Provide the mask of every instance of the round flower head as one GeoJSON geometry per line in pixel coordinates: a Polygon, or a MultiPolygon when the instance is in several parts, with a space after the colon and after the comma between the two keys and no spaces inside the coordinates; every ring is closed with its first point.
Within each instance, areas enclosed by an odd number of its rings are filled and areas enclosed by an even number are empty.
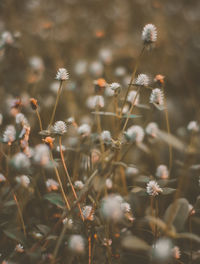
{"type": "Polygon", "coordinates": [[[159,186],[157,182],[153,180],[151,180],[147,185],[146,189],[148,194],[152,196],[155,196],[161,193],[162,192],[164,191],[159,187],[159,186]]]}
{"type": "Polygon", "coordinates": [[[151,136],[151,137],[156,138],[159,131],[159,129],[157,123],[153,122],[152,122],[148,124],[145,130],[147,132],[145,133],[151,136]]]}
{"type": "Polygon", "coordinates": [[[136,79],[134,84],[138,86],[142,86],[147,87],[148,86],[150,81],[148,76],[145,74],[139,74],[137,78],[136,79]]]}
{"type": "Polygon", "coordinates": [[[95,77],[97,77],[102,76],[104,68],[103,64],[102,63],[98,61],[95,61],[91,63],[89,69],[90,73],[95,77]]]}
{"type": "Polygon", "coordinates": [[[4,175],[0,173],[0,182],[5,182],[6,180],[5,176],[4,175]]]}
{"type": "Polygon", "coordinates": [[[115,83],[110,84],[110,88],[116,93],[119,93],[121,89],[121,87],[119,83],[113,82],[115,83]]]}
{"type": "Polygon", "coordinates": [[[72,229],[73,225],[73,219],[69,218],[65,217],[67,218],[64,218],[62,222],[63,222],[64,225],[67,225],[68,229],[72,229]]]}
{"type": "Polygon", "coordinates": [[[156,172],[156,176],[159,178],[163,179],[167,179],[169,177],[169,173],[168,169],[166,165],[159,165],[157,168],[156,172]]]}
{"type": "Polygon", "coordinates": [[[156,242],[153,246],[152,251],[152,255],[154,260],[159,261],[159,263],[166,263],[166,260],[168,264],[169,259],[171,259],[173,252],[172,254],[173,245],[170,239],[166,238],[161,238],[156,241],[156,242]]]}
{"type": "Polygon", "coordinates": [[[175,246],[174,246],[172,250],[172,254],[175,259],[180,259],[180,255],[181,255],[179,247],[175,246]]]}
{"type": "Polygon", "coordinates": [[[53,179],[48,179],[46,182],[46,186],[49,192],[50,191],[54,191],[58,190],[59,184],[53,179]]]}
{"type": "Polygon", "coordinates": [[[19,184],[26,188],[29,186],[30,182],[30,180],[28,176],[24,175],[16,177],[16,181],[19,183],[21,183],[19,184]]]}
{"type": "Polygon", "coordinates": [[[131,141],[136,141],[134,142],[139,143],[143,141],[144,136],[144,132],[143,128],[137,125],[134,125],[129,128],[128,129],[125,135],[126,138],[131,141]]]}
{"type": "Polygon", "coordinates": [[[36,71],[39,71],[44,69],[44,63],[41,57],[35,56],[31,57],[29,60],[29,64],[32,69],[36,71]]]}
{"type": "Polygon", "coordinates": [[[164,95],[161,89],[157,88],[156,88],[152,90],[150,97],[150,103],[153,103],[154,105],[161,106],[161,107],[164,106],[164,95]]]}
{"type": "Polygon", "coordinates": [[[56,75],[56,79],[60,81],[64,81],[69,79],[69,75],[67,70],[64,68],[59,68],[59,70],[58,70],[56,75]]]}
{"type": "Polygon", "coordinates": [[[138,95],[136,94],[138,93],[137,92],[133,90],[134,91],[130,91],[128,94],[127,99],[128,103],[129,101],[132,105],[134,102],[134,105],[138,105],[139,101],[139,93],[138,95]],[[137,95],[137,96],[138,97],[135,96],[137,95]]]}
{"type": "Polygon", "coordinates": [[[188,130],[194,132],[198,132],[199,130],[199,126],[197,122],[198,121],[190,121],[187,127],[188,130]]]}
{"type": "Polygon", "coordinates": [[[94,219],[94,211],[92,206],[86,205],[85,207],[84,205],[82,212],[85,220],[93,221],[94,219]]]}
{"type": "Polygon", "coordinates": [[[100,108],[104,107],[104,100],[103,96],[97,95],[95,96],[91,96],[87,99],[86,103],[87,107],[91,109],[95,109],[96,107],[100,107],[100,108]]]}
{"type": "Polygon", "coordinates": [[[119,200],[117,195],[110,195],[108,196],[102,200],[101,209],[102,214],[106,219],[111,220],[116,222],[121,220],[123,216],[123,212],[121,206],[122,201],[120,199],[119,200]]]}
{"type": "Polygon", "coordinates": [[[157,31],[156,27],[152,24],[148,24],[143,28],[142,35],[142,39],[144,43],[144,44],[148,45],[154,43],[157,39],[157,31]]]}
{"type": "Polygon", "coordinates": [[[111,141],[111,135],[110,131],[106,130],[104,130],[103,132],[102,130],[101,136],[101,140],[102,138],[103,142],[109,144],[111,141]]]}
{"type": "Polygon", "coordinates": [[[79,190],[80,190],[84,187],[84,183],[81,181],[75,181],[74,183],[74,187],[79,190]]]}
{"type": "Polygon", "coordinates": [[[53,129],[56,134],[62,135],[66,133],[67,131],[67,127],[65,123],[66,122],[61,121],[57,121],[54,125],[53,129]]]}
{"type": "Polygon", "coordinates": [[[107,85],[105,89],[105,95],[109,97],[110,97],[114,96],[115,92],[116,91],[112,90],[110,85],[107,85]]]}
{"type": "Polygon", "coordinates": [[[99,57],[102,62],[106,64],[110,64],[112,60],[112,50],[108,49],[101,49],[99,53],[99,57]]]}
{"type": "Polygon", "coordinates": [[[84,124],[80,126],[79,126],[78,130],[78,134],[84,137],[89,136],[91,132],[91,128],[88,124],[84,124]]]}
{"type": "Polygon", "coordinates": [[[108,189],[112,189],[113,185],[113,183],[111,179],[109,178],[107,178],[105,182],[105,184],[107,188],[108,189]]]}
{"type": "Polygon", "coordinates": [[[122,202],[121,204],[121,208],[124,213],[128,213],[131,212],[131,208],[130,204],[126,202],[122,202]]]}
{"type": "Polygon", "coordinates": [[[22,126],[26,125],[24,126],[29,126],[29,124],[27,118],[23,115],[25,114],[19,113],[18,113],[15,118],[17,124],[21,124],[22,126]]]}
{"type": "Polygon", "coordinates": [[[71,251],[78,254],[83,254],[85,250],[85,243],[83,237],[80,235],[71,235],[69,239],[68,246],[71,251]]]}
{"type": "Polygon", "coordinates": [[[12,162],[15,168],[20,170],[21,169],[26,169],[30,167],[30,161],[28,157],[23,153],[19,153],[15,154],[12,160],[12,162]]]}
{"type": "Polygon", "coordinates": [[[50,161],[50,154],[49,147],[45,144],[40,144],[36,146],[34,152],[34,161],[38,164],[43,166],[47,165],[50,161]]]}
{"type": "Polygon", "coordinates": [[[9,145],[12,144],[13,140],[14,142],[16,138],[16,131],[14,126],[12,125],[8,125],[6,128],[5,132],[4,130],[3,138],[3,142],[5,142],[9,144],[9,145]]]}

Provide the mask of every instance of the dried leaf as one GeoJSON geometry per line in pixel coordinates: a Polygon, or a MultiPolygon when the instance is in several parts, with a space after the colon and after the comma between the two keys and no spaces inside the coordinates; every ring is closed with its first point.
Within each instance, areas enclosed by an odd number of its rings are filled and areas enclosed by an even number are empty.
{"type": "Polygon", "coordinates": [[[150,249],[150,247],[146,242],[139,238],[135,236],[128,236],[124,238],[123,238],[121,242],[122,243],[122,247],[123,247],[129,250],[137,251],[139,250],[146,251],[150,249]]]}

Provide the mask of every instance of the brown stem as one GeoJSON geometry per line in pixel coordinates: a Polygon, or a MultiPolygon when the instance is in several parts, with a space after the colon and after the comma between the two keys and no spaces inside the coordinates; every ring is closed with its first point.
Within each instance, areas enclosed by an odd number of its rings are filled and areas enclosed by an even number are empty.
{"type": "MultiPolygon", "coordinates": [[[[75,190],[71,181],[71,179],[68,172],[67,166],[66,166],[63,153],[62,148],[61,136],[60,135],[59,139],[60,153],[63,166],[67,177],[72,190],[74,196],[77,201],[78,199],[78,198],[75,190]]],[[[80,203],[78,203],[78,205],[81,217],[84,223],[84,218],[81,208],[80,203]]]]}
{"type": "Polygon", "coordinates": [[[36,109],[36,113],[38,118],[40,129],[41,132],[43,130],[42,125],[42,123],[40,115],[38,109],[36,109]]]}

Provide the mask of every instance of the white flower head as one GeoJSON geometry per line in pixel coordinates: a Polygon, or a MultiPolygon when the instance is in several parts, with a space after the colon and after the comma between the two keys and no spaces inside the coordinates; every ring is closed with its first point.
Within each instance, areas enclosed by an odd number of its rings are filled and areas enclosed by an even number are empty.
{"type": "Polygon", "coordinates": [[[83,137],[89,136],[91,132],[91,128],[88,124],[84,124],[80,126],[79,126],[78,130],[78,134],[82,136],[83,137]]]}
{"type": "Polygon", "coordinates": [[[167,179],[169,177],[169,173],[168,169],[166,165],[159,165],[157,168],[156,172],[156,176],[159,178],[163,179],[167,179]]]}
{"type": "Polygon", "coordinates": [[[20,175],[22,176],[17,176],[16,179],[17,182],[21,185],[26,188],[29,186],[30,182],[30,181],[29,177],[25,175],[20,175]]]}
{"type": "Polygon", "coordinates": [[[4,175],[0,173],[0,182],[5,182],[6,180],[5,176],[4,175]]]}
{"type": "Polygon", "coordinates": [[[48,179],[46,182],[46,186],[49,192],[50,191],[54,191],[58,190],[59,186],[58,182],[53,179],[48,179]]]}
{"type": "Polygon", "coordinates": [[[198,132],[199,130],[199,126],[197,122],[198,121],[190,121],[187,127],[188,130],[194,132],[198,132]]]}
{"type": "Polygon", "coordinates": [[[93,221],[94,219],[94,210],[92,206],[88,205],[87,205],[83,207],[82,212],[85,220],[93,221]]]}
{"type": "Polygon", "coordinates": [[[152,24],[148,24],[143,28],[142,35],[142,39],[145,45],[146,44],[148,45],[154,43],[157,39],[157,31],[156,27],[152,24]]]}
{"type": "Polygon", "coordinates": [[[20,152],[20,153],[15,154],[12,160],[13,164],[15,168],[20,170],[21,169],[25,169],[29,168],[31,164],[30,165],[30,161],[29,159],[25,154],[20,152]]]}
{"type": "Polygon", "coordinates": [[[34,156],[33,156],[35,163],[41,165],[41,166],[45,166],[49,164],[50,160],[50,151],[48,146],[44,144],[40,144],[36,146],[34,150],[34,156]]]}
{"type": "Polygon", "coordinates": [[[130,213],[131,212],[131,208],[130,204],[126,202],[122,202],[121,204],[121,208],[124,213],[130,213]]]}
{"type": "Polygon", "coordinates": [[[163,263],[164,262],[169,260],[170,259],[171,259],[173,252],[172,254],[173,245],[170,239],[166,238],[161,238],[156,241],[156,242],[153,246],[152,250],[153,252],[153,259],[154,259],[163,263]]]}
{"type": "Polygon", "coordinates": [[[150,81],[148,76],[145,74],[139,74],[136,79],[134,83],[134,84],[138,86],[142,86],[147,87],[148,86],[150,81]]]}
{"type": "Polygon", "coordinates": [[[71,235],[69,239],[68,246],[71,251],[78,254],[83,254],[85,250],[85,243],[84,238],[80,235],[71,235]]]}
{"type": "Polygon", "coordinates": [[[23,127],[24,125],[29,127],[30,126],[29,123],[27,119],[24,115],[25,114],[19,113],[18,113],[15,118],[17,124],[21,124],[23,127]]]}
{"type": "Polygon", "coordinates": [[[150,103],[152,103],[158,106],[159,106],[163,107],[164,105],[164,95],[161,89],[157,88],[156,88],[152,90],[150,97],[150,103]]]}
{"type": "Polygon", "coordinates": [[[112,189],[113,185],[113,183],[111,179],[109,178],[107,178],[105,182],[105,184],[107,188],[108,189],[112,189]]]}
{"type": "Polygon", "coordinates": [[[125,135],[128,140],[135,141],[137,143],[141,143],[143,140],[144,136],[144,132],[143,128],[137,125],[134,125],[129,128],[128,129],[125,135]]]}
{"type": "Polygon", "coordinates": [[[3,136],[3,141],[9,144],[10,144],[15,141],[16,137],[16,131],[14,126],[12,125],[8,125],[5,130],[3,136]]]}
{"type": "Polygon", "coordinates": [[[84,187],[84,183],[82,181],[78,181],[78,180],[74,182],[74,187],[79,190],[80,190],[84,187]]]}
{"type": "Polygon", "coordinates": [[[123,216],[123,212],[121,206],[122,201],[119,199],[117,198],[120,196],[116,195],[110,195],[108,196],[102,200],[101,206],[101,210],[102,214],[106,219],[117,222],[121,220],[123,216]]]}
{"type": "Polygon", "coordinates": [[[108,143],[108,145],[111,141],[112,140],[110,131],[106,130],[102,131],[101,135],[101,139],[102,139],[104,143],[108,143]]]}
{"type": "Polygon", "coordinates": [[[24,252],[24,248],[22,244],[17,244],[15,248],[15,252],[16,251],[19,253],[23,253],[24,252]]]}
{"type": "Polygon", "coordinates": [[[151,136],[151,137],[156,138],[158,134],[159,130],[157,123],[153,122],[152,122],[148,124],[145,130],[147,132],[145,133],[151,136]]]}
{"type": "Polygon", "coordinates": [[[92,96],[88,97],[87,101],[86,102],[87,107],[91,109],[95,109],[97,107],[103,108],[105,103],[104,104],[104,100],[103,96],[99,95],[94,95],[96,96],[92,96]]]}
{"type": "Polygon", "coordinates": [[[121,87],[119,83],[113,82],[115,83],[111,83],[110,85],[111,91],[112,89],[115,93],[119,93],[121,91],[121,87]]]}
{"type": "Polygon", "coordinates": [[[56,79],[60,81],[64,81],[69,79],[69,75],[68,71],[64,68],[59,68],[56,75],[56,79]]]}
{"type": "Polygon", "coordinates": [[[155,196],[163,192],[163,191],[160,187],[156,181],[152,180],[147,184],[146,190],[149,195],[154,196],[155,196]]]}
{"type": "Polygon", "coordinates": [[[72,229],[73,225],[74,224],[73,219],[69,218],[65,217],[67,218],[64,218],[62,222],[63,222],[64,225],[68,225],[66,226],[70,229],[72,229]]]}
{"type": "Polygon", "coordinates": [[[29,59],[29,63],[30,67],[34,70],[39,71],[44,69],[44,63],[41,57],[35,56],[34,56],[29,59]]]}
{"type": "Polygon", "coordinates": [[[102,76],[104,69],[104,67],[102,63],[98,61],[95,61],[91,63],[89,67],[90,72],[94,77],[98,77],[102,76]]]}
{"type": "Polygon", "coordinates": [[[133,90],[129,92],[127,97],[127,101],[131,103],[132,105],[134,102],[134,105],[138,105],[139,101],[139,93],[138,95],[136,91],[133,90]],[[137,98],[136,96],[137,95],[137,98]]]}
{"type": "Polygon", "coordinates": [[[56,134],[62,135],[66,133],[67,131],[67,127],[65,123],[66,122],[60,121],[56,121],[58,122],[55,122],[53,129],[56,134]]]}

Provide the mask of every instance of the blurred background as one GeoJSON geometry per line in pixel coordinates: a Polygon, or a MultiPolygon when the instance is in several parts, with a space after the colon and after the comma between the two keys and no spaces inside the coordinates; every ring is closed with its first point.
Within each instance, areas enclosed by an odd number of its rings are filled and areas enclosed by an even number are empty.
{"type": "Polygon", "coordinates": [[[166,92],[168,99],[169,112],[172,130],[176,131],[177,126],[185,125],[192,119],[199,120],[199,80],[200,52],[200,13],[200,1],[176,0],[172,1],[152,0],[114,0],[110,1],[104,0],[19,0],[0,0],[0,25],[1,42],[7,45],[0,49],[0,95],[1,104],[5,104],[5,98],[21,96],[34,96],[43,104],[42,115],[44,122],[55,97],[56,85],[53,80],[58,67],[66,67],[70,73],[70,82],[66,88],[72,92],[63,94],[59,110],[61,119],[74,115],[77,119],[84,110],[84,100],[93,90],[93,80],[102,77],[109,83],[119,81],[125,85],[132,70],[136,59],[142,47],[141,33],[145,24],[151,23],[156,25],[158,32],[158,40],[154,49],[143,56],[138,72],[146,73],[153,79],[156,74],[161,74],[165,76],[166,86],[166,92]]]}

